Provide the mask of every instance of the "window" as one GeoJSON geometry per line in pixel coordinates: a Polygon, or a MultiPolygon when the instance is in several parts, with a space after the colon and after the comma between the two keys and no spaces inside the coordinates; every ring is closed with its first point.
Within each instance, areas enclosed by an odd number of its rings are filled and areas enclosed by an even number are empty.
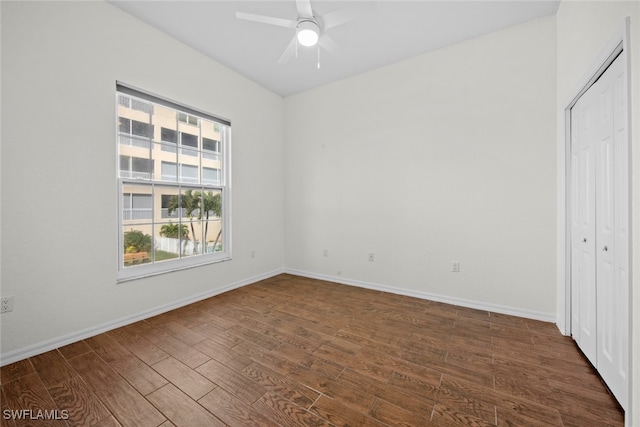
{"type": "Polygon", "coordinates": [[[162,127],[161,130],[161,141],[165,142],[169,142],[175,144],[177,143],[177,131],[170,129],[169,129],[162,127]]]}
{"type": "Polygon", "coordinates": [[[176,149],[178,138],[178,131],[176,130],[166,128],[162,126],[161,131],[161,150],[169,152],[176,153],[176,149]]]}
{"type": "Polygon", "coordinates": [[[172,207],[174,204],[173,196],[171,195],[165,194],[161,196],[161,207],[162,211],[161,212],[162,218],[181,218],[185,216],[182,208],[174,206],[172,207]]]}
{"type": "Polygon", "coordinates": [[[177,180],[177,168],[176,163],[161,161],[161,179],[164,180],[174,182],[177,180]]]}
{"type": "Polygon", "coordinates": [[[203,182],[207,183],[208,184],[219,184],[220,180],[220,171],[219,169],[203,167],[203,182]]]}
{"type": "Polygon", "coordinates": [[[116,145],[119,159],[117,177],[119,192],[119,236],[118,277],[121,281],[207,263],[230,259],[230,224],[229,151],[231,127],[228,121],[117,83],[116,145]]]}
{"type": "Polygon", "coordinates": [[[123,219],[130,220],[146,220],[152,218],[152,196],[149,194],[140,194],[124,193],[122,201],[123,205],[123,219]]]}
{"type": "Polygon", "coordinates": [[[118,96],[118,101],[119,105],[135,110],[144,112],[148,114],[153,114],[153,107],[151,103],[129,97],[125,95],[120,95],[122,96],[118,96]]]}
{"type": "Polygon", "coordinates": [[[153,162],[151,159],[128,156],[120,155],[120,162],[119,175],[123,178],[132,178],[151,179],[153,171],[153,162]]]}
{"type": "Polygon", "coordinates": [[[217,159],[219,155],[220,149],[220,141],[203,137],[202,145],[203,151],[203,157],[207,159],[217,159]]]}
{"type": "Polygon", "coordinates": [[[180,164],[181,168],[180,179],[182,182],[189,183],[196,183],[199,181],[198,176],[198,167],[192,165],[180,164]]]}
{"type": "Polygon", "coordinates": [[[181,150],[181,154],[191,156],[198,156],[198,152],[196,151],[198,147],[198,136],[189,133],[185,133],[181,132],[180,137],[181,142],[180,143],[182,147],[186,147],[181,150]]]}
{"type": "Polygon", "coordinates": [[[199,121],[197,116],[192,115],[182,112],[178,112],[178,120],[181,122],[187,123],[196,126],[198,126],[199,121]]]}
{"type": "Polygon", "coordinates": [[[145,138],[153,138],[153,125],[149,123],[139,122],[141,121],[120,117],[119,118],[119,130],[121,133],[128,134],[145,138]]]}
{"type": "Polygon", "coordinates": [[[205,150],[212,151],[218,153],[220,150],[220,141],[218,141],[206,138],[203,138],[203,149],[205,150]]]}

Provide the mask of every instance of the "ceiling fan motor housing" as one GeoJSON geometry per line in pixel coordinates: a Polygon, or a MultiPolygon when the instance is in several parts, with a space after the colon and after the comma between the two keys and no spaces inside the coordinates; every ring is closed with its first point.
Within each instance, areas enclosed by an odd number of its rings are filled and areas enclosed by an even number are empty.
{"type": "Polygon", "coordinates": [[[307,19],[303,18],[298,21],[296,28],[298,41],[301,45],[306,46],[314,46],[318,41],[320,33],[320,28],[318,24],[315,20],[311,19],[307,19]]]}

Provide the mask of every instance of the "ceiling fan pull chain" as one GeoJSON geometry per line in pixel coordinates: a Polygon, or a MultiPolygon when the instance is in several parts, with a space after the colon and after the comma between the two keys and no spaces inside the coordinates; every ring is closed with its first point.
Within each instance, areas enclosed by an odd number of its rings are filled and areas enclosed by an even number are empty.
{"type": "Polygon", "coordinates": [[[320,45],[318,42],[317,47],[317,69],[320,69],[320,45]]]}

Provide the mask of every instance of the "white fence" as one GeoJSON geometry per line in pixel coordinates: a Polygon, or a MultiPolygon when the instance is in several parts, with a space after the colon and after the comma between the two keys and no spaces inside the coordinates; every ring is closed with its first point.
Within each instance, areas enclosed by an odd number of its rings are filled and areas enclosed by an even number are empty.
{"type": "MultiPolygon", "coordinates": [[[[174,238],[160,237],[155,237],[155,249],[176,254],[191,255],[189,254],[199,253],[202,246],[202,242],[195,242],[191,240],[182,240],[182,242],[178,239],[174,238]],[[182,248],[180,248],[180,243],[182,243],[182,248]]],[[[210,253],[214,252],[213,242],[207,242],[206,246],[205,253],[210,253]]],[[[218,242],[218,250],[220,250],[220,242],[218,242]]]]}

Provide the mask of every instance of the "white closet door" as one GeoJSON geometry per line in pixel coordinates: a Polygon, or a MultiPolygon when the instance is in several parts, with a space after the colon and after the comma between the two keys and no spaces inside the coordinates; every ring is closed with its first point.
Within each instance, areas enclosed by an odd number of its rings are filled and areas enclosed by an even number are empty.
{"type": "Polygon", "coordinates": [[[572,334],[581,349],[598,371],[623,408],[627,408],[629,392],[629,262],[629,168],[628,115],[626,77],[626,55],[620,55],[603,74],[582,96],[571,110],[572,139],[571,154],[571,241],[572,261],[571,272],[572,334]]]}
{"type": "Polygon", "coordinates": [[[572,319],[572,335],[590,362],[596,366],[597,341],[596,324],[596,274],[595,201],[595,150],[594,137],[595,97],[592,92],[587,92],[578,101],[571,111],[572,135],[572,186],[571,190],[572,196],[572,319]]]}
{"type": "Polygon", "coordinates": [[[598,162],[596,167],[597,197],[596,205],[597,287],[597,369],[613,393],[625,408],[628,397],[628,362],[629,314],[628,310],[629,286],[629,252],[628,201],[629,196],[628,175],[628,154],[625,57],[620,55],[595,84],[598,99],[597,136],[597,150],[598,162]]]}

